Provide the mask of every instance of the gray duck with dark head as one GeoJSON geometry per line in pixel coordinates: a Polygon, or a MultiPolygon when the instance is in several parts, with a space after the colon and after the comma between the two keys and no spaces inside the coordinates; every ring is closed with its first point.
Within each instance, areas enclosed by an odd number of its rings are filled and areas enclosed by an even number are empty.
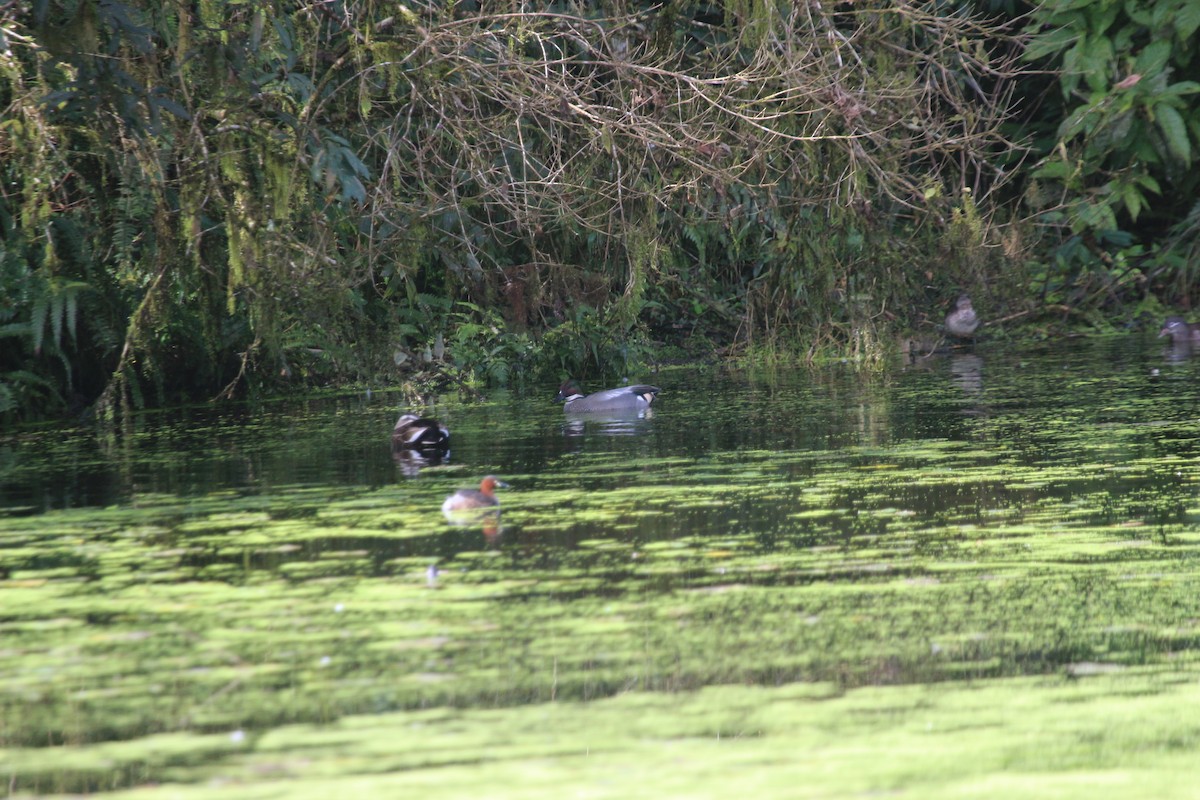
{"type": "Polygon", "coordinates": [[[604,390],[585,396],[575,380],[567,380],[560,387],[556,401],[564,403],[564,411],[573,413],[642,411],[649,408],[661,390],[657,387],[648,385],[633,385],[604,390]]]}

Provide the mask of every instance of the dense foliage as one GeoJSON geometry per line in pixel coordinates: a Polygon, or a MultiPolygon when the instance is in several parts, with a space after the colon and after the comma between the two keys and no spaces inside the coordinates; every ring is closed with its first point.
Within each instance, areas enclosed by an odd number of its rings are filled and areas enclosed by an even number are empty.
{"type": "Polygon", "coordinates": [[[1049,252],[1048,287],[1070,302],[1087,304],[1094,295],[1140,294],[1148,287],[1164,298],[1192,303],[1199,299],[1195,277],[1200,266],[1200,205],[1196,198],[1200,177],[1196,156],[1200,140],[1200,110],[1193,99],[1200,90],[1200,46],[1195,35],[1200,26],[1200,4],[1192,0],[1141,0],[1093,2],[1055,0],[1037,5],[1031,16],[1032,40],[1025,54],[1028,61],[1052,68],[1058,88],[1045,96],[1045,105],[1027,124],[1043,136],[1037,144],[1042,155],[1028,182],[1028,196],[1042,223],[1062,230],[1057,247],[1049,252]]]}
{"type": "Polygon", "coordinates": [[[1191,298],[1187,249],[1194,239],[1195,145],[1193,3],[1047,3],[1029,17],[1030,50],[1015,13],[989,19],[963,5],[877,0],[852,4],[729,2],[550,4],[544,11],[482,10],[470,4],[256,3],[210,0],[191,5],[89,0],[17,2],[0,5],[0,412],[11,417],[268,390],[290,383],[367,379],[423,386],[555,379],[564,373],[621,372],[652,354],[767,345],[877,357],[895,329],[931,329],[946,300],[966,288],[987,311],[1022,313],[1042,302],[1094,306],[1157,288],[1191,298]],[[1161,273],[1144,270],[1145,242],[1174,230],[1156,254],[1161,273]]]}

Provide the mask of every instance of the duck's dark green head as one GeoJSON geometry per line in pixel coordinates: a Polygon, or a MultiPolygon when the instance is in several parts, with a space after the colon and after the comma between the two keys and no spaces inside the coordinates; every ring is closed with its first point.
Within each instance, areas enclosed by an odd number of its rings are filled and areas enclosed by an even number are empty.
{"type": "Polygon", "coordinates": [[[568,379],[561,384],[556,398],[556,402],[565,402],[570,399],[576,397],[582,397],[583,393],[578,383],[572,379],[568,379]]]}

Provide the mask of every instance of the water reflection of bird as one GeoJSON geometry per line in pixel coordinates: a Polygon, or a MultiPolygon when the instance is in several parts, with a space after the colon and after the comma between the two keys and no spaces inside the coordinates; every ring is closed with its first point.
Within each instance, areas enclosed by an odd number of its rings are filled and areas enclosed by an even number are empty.
{"type": "Polygon", "coordinates": [[[445,448],[449,446],[450,433],[447,428],[436,420],[431,418],[423,418],[411,413],[406,413],[399,418],[395,425],[392,436],[394,446],[414,449],[445,448]]]}
{"type": "Polygon", "coordinates": [[[422,469],[440,465],[449,461],[450,453],[449,449],[432,448],[418,449],[392,445],[392,457],[402,473],[409,478],[416,477],[422,469]]]}
{"type": "Polygon", "coordinates": [[[622,411],[590,413],[585,416],[572,414],[566,418],[563,428],[565,436],[582,436],[589,433],[606,436],[636,436],[644,433],[650,428],[646,421],[653,419],[654,411],[649,408],[622,411]]]}
{"type": "Polygon", "coordinates": [[[578,383],[573,380],[567,380],[560,387],[556,400],[564,403],[564,411],[574,413],[637,411],[648,409],[660,391],[658,387],[647,385],[633,385],[604,390],[584,396],[578,383]]]}
{"type": "Polygon", "coordinates": [[[950,360],[951,382],[967,395],[972,397],[981,394],[983,387],[983,359],[976,355],[959,353],[952,356],[950,360]]]}
{"type": "Polygon", "coordinates": [[[1200,323],[1188,323],[1182,316],[1168,316],[1165,321],[1159,333],[1159,338],[1170,337],[1172,345],[1187,346],[1200,344],[1200,323]]]}
{"type": "Polygon", "coordinates": [[[947,331],[958,338],[972,338],[980,323],[978,316],[973,308],[970,296],[964,293],[958,297],[955,309],[946,316],[945,325],[947,331]]]}

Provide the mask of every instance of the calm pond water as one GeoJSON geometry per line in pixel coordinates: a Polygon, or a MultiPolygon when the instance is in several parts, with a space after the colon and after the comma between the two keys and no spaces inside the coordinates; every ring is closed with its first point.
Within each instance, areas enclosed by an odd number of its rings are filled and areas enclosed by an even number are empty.
{"type": "Polygon", "coordinates": [[[1133,336],[1015,353],[987,346],[866,377],[845,366],[814,370],[669,369],[648,378],[664,389],[651,414],[638,419],[568,419],[545,391],[425,409],[452,428],[452,450],[443,464],[425,465],[391,452],[388,434],[401,408],[388,392],[267,405],[185,409],[142,415],[123,426],[40,428],[0,433],[0,764],[13,796],[88,792],[269,797],[419,791],[428,796],[590,797],[843,796],[882,791],[919,796],[1187,794],[1196,775],[1200,690],[1200,362],[1133,336]],[[444,496],[491,473],[508,481],[499,525],[452,526],[439,511],[444,496]]]}

